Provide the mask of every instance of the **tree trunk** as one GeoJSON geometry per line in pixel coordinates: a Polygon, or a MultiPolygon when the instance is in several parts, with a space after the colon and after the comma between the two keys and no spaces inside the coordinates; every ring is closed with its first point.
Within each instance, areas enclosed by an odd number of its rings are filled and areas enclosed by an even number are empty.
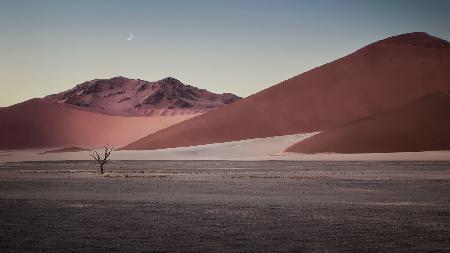
{"type": "Polygon", "coordinates": [[[104,164],[102,164],[104,163],[100,164],[101,168],[101,174],[105,173],[104,172],[103,167],[104,164]]]}

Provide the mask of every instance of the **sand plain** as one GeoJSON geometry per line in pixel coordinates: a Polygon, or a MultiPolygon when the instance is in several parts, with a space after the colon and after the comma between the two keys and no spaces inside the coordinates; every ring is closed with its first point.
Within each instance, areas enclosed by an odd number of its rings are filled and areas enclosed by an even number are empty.
{"type": "Polygon", "coordinates": [[[114,161],[107,165],[104,176],[98,173],[96,164],[90,161],[60,161],[56,162],[39,162],[7,163],[0,165],[0,249],[4,252],[66,251],[79,252],[143,252],[293,252],[409,252],[450,251],[450,162],[386,162],[254,161],[114,161]]]}

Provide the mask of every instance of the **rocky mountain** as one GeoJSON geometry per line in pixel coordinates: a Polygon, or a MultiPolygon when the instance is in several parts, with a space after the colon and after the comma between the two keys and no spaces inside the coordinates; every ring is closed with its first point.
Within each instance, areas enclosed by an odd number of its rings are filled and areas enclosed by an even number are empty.
{"type": "Polygon", "coordinates": [[[185,84],[174,78],[168,77],[158,81],[151,82],[138,79],[130,79],[123,77],[115,77],[110,79],[97,79],[85,82],[69,90],[56,94],[48,96],[45,98],[61,103],[69,104],[85,110],[109,115],[126,116],[161,116],[170,115],[191,114],[205,112],[214,108],[233,103],[241,98],[230,93],[217,94],[185,84]]]}

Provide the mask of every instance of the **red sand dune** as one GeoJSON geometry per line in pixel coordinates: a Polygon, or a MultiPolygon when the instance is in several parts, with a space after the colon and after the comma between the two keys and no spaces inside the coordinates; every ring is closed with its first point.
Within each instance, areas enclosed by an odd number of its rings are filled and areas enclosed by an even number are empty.
{"type": "Polygon", "coordinates": [[[78,110],[70,106],[42,99],[33,99],[10,107],[0,108],[0,149],[18,149],[52,147],[68,147],[72,146],[95,147],[106,145],[120,146],[138,139],[148,134],[184,120],[190,116],[142,117],[128,117],[110,116],[78,110]]]}
{"type": "Polygon", "coordinates": [[[407,104],[420,97],[438,91],[450,91],[450,43],[423,33],[412,33],[386,39],[365,47],[350,55],[297,76],[242,100],[217,109],[150,135],[123,148],[125,149],[155,149],[223,142],[253,138],[283,135],[331,129],[353,121],[407,104]]]}
{"type": "Polygon", "coordinates": [[[354,122],[340,128],[327,131],[295,144],[287,149],[288,152],[309,153],[321,153],[325,152],[346,153],[376,153],[395,152],[445,150],[450,150],[450,93],[446,92],[432,94],[417,100],[410,104],[354,122]]]}

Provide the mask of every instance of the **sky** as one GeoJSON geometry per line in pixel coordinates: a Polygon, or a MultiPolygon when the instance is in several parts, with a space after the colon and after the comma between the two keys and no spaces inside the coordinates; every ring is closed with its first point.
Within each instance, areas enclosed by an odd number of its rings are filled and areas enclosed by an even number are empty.
{"type": "Polygon", "coordinates": [[[177,78],[184,83],[207,89],[215,93],[230,92],[245,97],[299,74],[348,54],[368,44],[390,36],[417,31],[421,31],[450,41],[450,1],[428,0],[419,1],[411,0],[303,0],[191,0],[176,1],[170,0],[153,1],[133,0],[79,0],[75,1],[61,0],[0,0],[0,107],[8,106],[35,97],[42,97],[68,89],[87,80],[120,76],[155,81],[169,76],[177,78]],[[134,37],[128,41],[131,32],[134,37]]]}

